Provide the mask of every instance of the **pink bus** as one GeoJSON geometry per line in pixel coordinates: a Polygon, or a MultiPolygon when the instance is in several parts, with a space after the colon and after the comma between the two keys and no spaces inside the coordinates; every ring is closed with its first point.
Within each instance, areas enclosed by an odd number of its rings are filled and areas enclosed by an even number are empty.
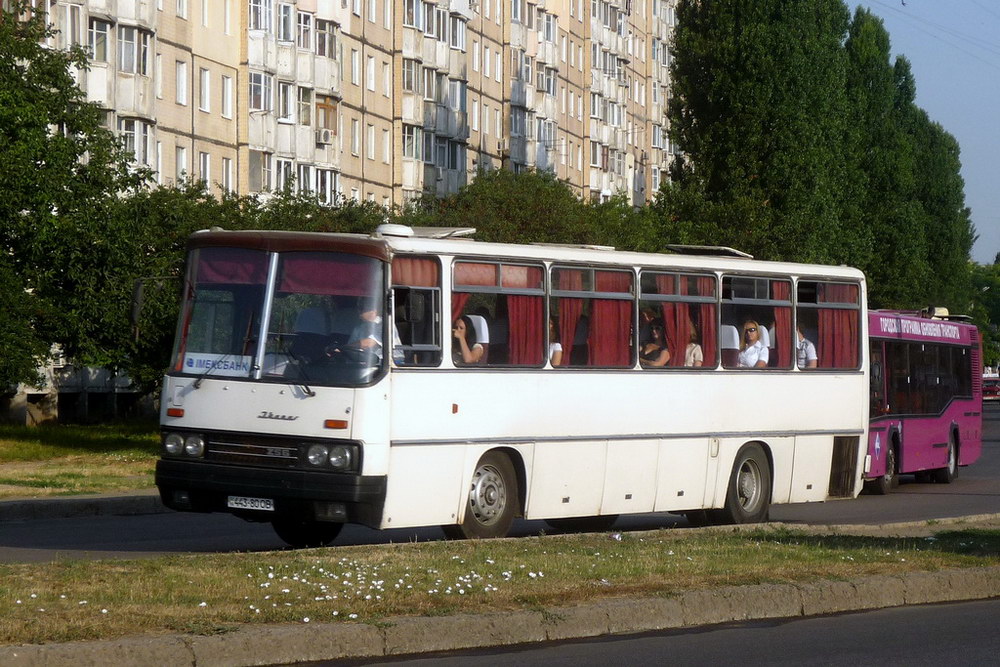
{"type": "Polygon", "coordinates": [[[982,448],[982,375],[980,334],[974,325],[955,319],[922,316],[918,313],[872,310],[869,314],[871,369],[871,399],[868,455],[865,462],[865,485],[876,494],[885,494],[898,485],[898,474],[914,473],[917,481],[951,482],[958,473],[958,467],[974,463],[980,456],[982,448]]]}

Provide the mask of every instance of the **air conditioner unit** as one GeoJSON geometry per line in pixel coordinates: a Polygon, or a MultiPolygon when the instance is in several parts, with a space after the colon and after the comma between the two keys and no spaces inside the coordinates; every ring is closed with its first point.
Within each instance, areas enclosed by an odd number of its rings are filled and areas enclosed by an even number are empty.
{"type": "Polygon", "coordinates": [[[509,153],[510,149],[509,142],[509,138],[502,138],[497,141],[497,153],[504,154],[509,153]]]}
{"type": "Polygon", "coordinates": [[[328,145],[333,143],[333,133],[332,129],[326,128],[321,128],[316,130],[316,145],[328,145]]]}

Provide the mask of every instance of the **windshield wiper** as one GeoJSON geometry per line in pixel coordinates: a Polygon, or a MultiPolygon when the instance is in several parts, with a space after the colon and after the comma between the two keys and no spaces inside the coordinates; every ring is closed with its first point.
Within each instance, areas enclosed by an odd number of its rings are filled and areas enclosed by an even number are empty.
{"type": "MultiPolygon", "coordinates": [[[[280,334],[275,334],[275,338],[283,352],[289,355],[296,363],[297,371],[303,375],[307,381],[310,379],[306,370],[306,365],[305,360],[294,352],[285,337],[280,334]]],[[[315,391],[306,383],[301,381],[289,383],[301,388],[307,396],[312,397],[316,395],[315,391]]]]}
{"type": "Polygon", "coordinates": [[[193,388],[198,389],[205,378],[232,354],[227,353],[218,359],[212,362],[209,366],[192,384],[193,388]]]}

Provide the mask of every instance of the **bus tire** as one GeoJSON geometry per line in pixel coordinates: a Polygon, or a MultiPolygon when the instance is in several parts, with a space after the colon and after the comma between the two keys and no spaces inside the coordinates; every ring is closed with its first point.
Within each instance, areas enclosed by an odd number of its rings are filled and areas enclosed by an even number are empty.
{"type": "Polygon", "coordinates": [[[949,435],[948,448],[948,462],[945,467],[933,470],[932,474],[934,481],[938,483],[949,484],[958,476],[958,449],[956,445],[956,439],[953,433],[949,435]]]}
{"type": "Polygon", "coordinates": [[[545,523],[552,528],[560,531],[573,532],[602,532],[610,529],[618,518],[618,515],[599,515],[595,516],[545,519],[545,523]]]}
{"type": "Polygon", "coordinates": [[[897,471],[898,467],[896,461],[896,446],[893,444],[886,449],[886,470],[883,476],[879,477],[871,483],[870,488],[873,494],[878,495],[888,495],[894,488],[898,487],[899,480],[897,471]]]}
{"type": "Polygon", "coordinates": [[[313,548],[325,546],[334,541],[341,531],[344,524],[340,523],[323,522],[295,519],[274,519],[271,523],[277,535],[290,546],[294,548],[313,548]]]}
{"type": "Polygon", "coordinates": [[[729,481],[725,505],[717,515],[720,523],[737,524],[766,522],[768,518],[771,493],[771,481],[770,466],[762,445],[755,443],[751,443],[743,446],[737,454],[729,481]]]}
{"type": "Polygon", "coordinates": [[[453,538],[494,538],[503,537],[508,534],[517,510],[519,496],[517,476],[510,458],[504,453],[497,451],[490,451],[483,455],[476,466],[468,493],[463,521],[457,525],[443,527],[446,536],[453,538]]]}

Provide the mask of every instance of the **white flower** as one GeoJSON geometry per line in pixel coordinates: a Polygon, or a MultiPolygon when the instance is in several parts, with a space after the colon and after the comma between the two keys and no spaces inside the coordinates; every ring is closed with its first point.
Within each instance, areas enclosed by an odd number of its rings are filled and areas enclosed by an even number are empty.
{"type": "Polygon", "coordinates": [[[202,607],[207,607],[207,603],[203,601],[197,606],[202,607]]]}
{"type": "Polygon", "coordinates": [[[310,622],[310,618],[308,617],[304,617],[303,620],[304,623],[308,623],[310,622]]]}

